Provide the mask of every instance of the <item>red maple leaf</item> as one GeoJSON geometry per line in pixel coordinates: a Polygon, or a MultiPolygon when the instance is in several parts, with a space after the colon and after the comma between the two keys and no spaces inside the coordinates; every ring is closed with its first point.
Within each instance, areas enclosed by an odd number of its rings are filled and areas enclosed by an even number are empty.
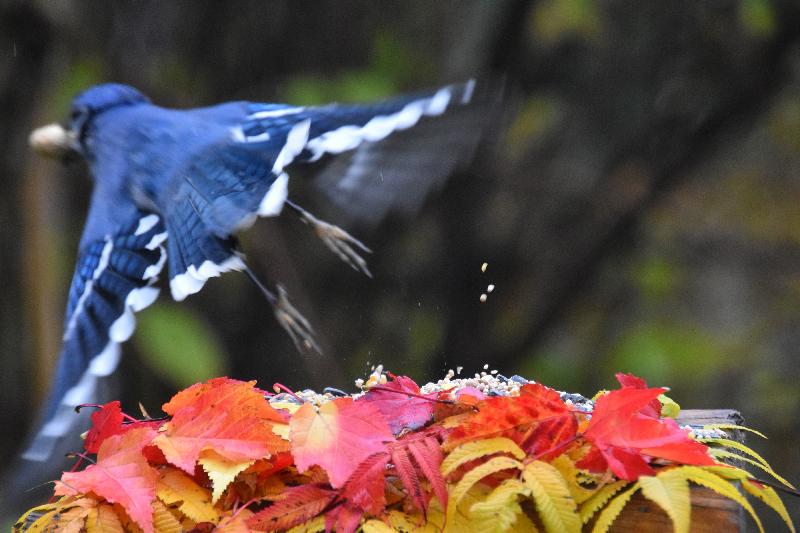
{"type": "Polygon", "coordinates": [[[163,406],[164,411],[173,415],[172,420],[164,425],[163,431],[154,440],[168,461],[192,475],[201,451],[208,449],[231,461],[257,460],[281,452],[288,451],[288,443],[272,431],[272,421],[284,422],[284,416],[270,406],[262,392],[254,387],[255,382],[241,382],[225,378],[218,378],[191,387],[179,393],[168,403],[163,406]]]}
{"type": "Polygon", "coordinates": [[[155,497],[158,472],[148,464],[142,453],[143,448],[151,442],[157,433],[153,428],[141,427],[123,433],[107,437],[99,447],[96,464],[91,465],[81,472],[65,472],[55,488],[55,495],[67,495],[92,492],[112,503],[119,503],[130,517],[134,521],[147,533],[153,533],[153,511],[151,505],[155,497]]]}
{"type": "Polygon", "coordinates": [[[91,418],[92,426],[88,432],[84,443],[84,447],[87,452],[95,454],[97,453],[103,441],[110,436],[123,433],[130,430],[140,427],[150,427],[156,430],[160,425],[161,421],[149,420],[124,422],[127,415],[124,415],[119,401],[113,401],[99,407],[101,408],[91,414],[91,418]]]}
{"type": "MultiPolygon", "coordinates": [[[[637,389],[647,389],[648,387],[646,380],[631,374],[617,373],[615,376],[620,384],[622,389],[630,388],[637,389]]],[[[653,398],[642,411],[642,414],[658,418],[661,412],[661,404],[658,398],[653,398]]]]}
{"type": "Polygon", "coordinates": [[[349,502],[352,508],[377,516],[383,511],[386,504],[385,491],[385,481],[386,469],[389,458],[389,454],[385,452],[379,452],[368,457],[362,461],[344,485],[341,491],[341,496],[349,502]]]}
{"type": "Polygon", "coordinates": [[[322,513],[336,497],[337,492],[316,484],[308,484],[286,489],[278,500],[268,507],[258,512],[248,519],[247,523],[253,530],[264,531],[284,531],[309,520],[322,513]]]}
{"type": "Polygon", "coordinates": [[[577,465],[593,471],[605,471],[608,467],[618,478],[633,481],[642,475],[653,475],[654,471],[649,465],[650,460],[655,457],[692,465],[710,465],[715,463],[708,453],[706,446],[691,439],[686,431],[680,428],[672,418],[661,418],[653,414],[654,408],[652,402],[667,389],[660,388],[634,388],[623,383],[623,388],[609,392],[597,399],[591,419],[583,435],[594,447],[577,465]]]}
{"type": "Polygon", "coordinates": [[[390,446],[392,462],[396,472],[411,500],[423,513],[427,513],[427,508],[430,497],[422,487],[421,478],[427,479],[433,493],[439,501],[442,508],[446,509],[448,499],[446,485],[440,469],[444,457],[438,439],[433,431],[420,434],[410,434],[390,446]]]}
{"type": "Polygon", "coordinates": [[[575,439],[577,431],[577,422],[575,415],[554,390],[537,383],[524,385],[520,390],[520,395],[516,397],[496,397],[485,400],[477,404],[478,412],[452,431],[445,442],[445,449],[450,450],[462,443],[473,440],[502,436],[513,440],[528,454],[538,458],[550,456],[561,451],[563,446],[575,439]]]}
{"type": "Polygon", "coordinates": [[[434,401],[419,396],[420,388],[413,380],[405,376],[393,376],[392,382],[372,388],[358,401],[365,401],[370,402],[379,409],[388,423],[393,433],[398,434],[404,429],[414,430],[423,426],[433,418],[434,401]]]}
{"type": "Polygon", "coordinates": [[[335,488],[341,487],[364,459],[375,453],[387,451],[386,443],[394,440],[394,436],[380,411],[369,402],[355,402],[350,398],[337,398],[318,407],[307,403],[295,412],[290,421],[290,432],[291,450],[298,470],[302,472],[317,464],[328,473],[331,485],[335,488]]]}

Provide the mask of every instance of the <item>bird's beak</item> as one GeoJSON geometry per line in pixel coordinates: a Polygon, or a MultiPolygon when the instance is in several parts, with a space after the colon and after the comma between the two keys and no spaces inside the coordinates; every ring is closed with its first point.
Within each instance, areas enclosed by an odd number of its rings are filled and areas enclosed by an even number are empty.
{"type": "Polygon", "coordinates": [[[76,134],[70,130],[66,129],[60,125],[55,123],[38,128],[31,133],[29,137],[29,143],[33,150],[40,155],[52,158],[62,158],[71,153],[78,151],[78,143],[76,134]]]}

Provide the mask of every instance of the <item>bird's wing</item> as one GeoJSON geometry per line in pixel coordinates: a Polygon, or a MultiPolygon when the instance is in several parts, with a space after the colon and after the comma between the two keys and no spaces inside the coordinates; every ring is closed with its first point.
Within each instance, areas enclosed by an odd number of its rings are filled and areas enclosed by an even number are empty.
{"type": "Polygon", "coordinates": [[[125,198],[115,194],[113,203],[101,190],[95,189],[69,293],[62,350],[43,419],[44,424],[23,456],[32,460],[47,460],[60,439],[69,434],[72,425],[78,421],[73,409],[78,405],[94,402],[99,380],[111,374],[118,364],[120,351],[119,344],[130,338],[135,326],[134,313],[150,305],[158,296],[158,288],[153,286],[166,260],[166,253],[162,244],[167,235],[160,216],[142,211],[125,198]]]}
{"type": "Polygon", "coordinates": [[[288,167],[330,159],[334,160],[315,180],[316,188],[347,216],[357,220],[377,221],[393,208],[407,212],[416,209],[429,191],[440,183],[473,148],[481,132],[474,114],[450,113],[454,108],[469,108],[475,94],[475,82],[468,82],[425,93],[400,97],[372,104],[301,107],[277,104],[237,103],[199,110],[210,122],[229,125],[175,170],[161,207],[170,237],[168,248],[171,292],[177,301],[199,291],[208,279],[228,270],[242,269],[244,265],[235,250],[232,235],[253,223],[258,216],[277,216],[288,195],[288,167]],[[439,115],[461,115],[459,120],[445,120],[439,125],[439,115]],[[338,163],[339,154],[356,151],[353,155],[338,163]],[[380,149],[390,136],[399,140],[380,149]]]}

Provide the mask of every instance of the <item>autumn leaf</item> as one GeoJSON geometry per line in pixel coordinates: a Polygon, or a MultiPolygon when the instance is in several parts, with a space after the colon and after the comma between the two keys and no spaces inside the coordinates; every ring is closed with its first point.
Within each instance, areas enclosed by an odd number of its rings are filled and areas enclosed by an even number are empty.
{"type": "Polygon", "coordinates": [[[156,485],[156,492],[158,499],[170,506],[177,505],[178,510],[183,514],[196,522],[218,522],[220,513],[212,506],[210,492],[197,484],[194,480],[181,471],[173,468],[168,467],[161,470],[161,474],[156,485]]]}
{"type": "Polygon", "coordinates": [[[714,461],[708,453],[706,446],[691,439],[687,431],[681,429],[674,420],[668,418],[660,419],[657,411],[655,415],[653,401],[667,389],[660,388],[648,389],[628,387],[606,393],[597,399],[593,413],[583,437],[595,446],[577,465],[582,468],[598,472],[610,468],[618,478],[633,482],[643,475],[653,476],[655,472],[649,465],[650,458],[656,457],[690,465],[713,465],[714,461]]]}
{"type": "Polygon", "coordinates": [[[300,472],[306,471],[313,465],[318,465],[326,471],[334,488],[342,487],[361,462],[372,454],[387,451],[386,443],[392,442],[394,438],[388,425],[377,407],[368,402],[355,402],[350,398],[339,398],[317,407],[311,404],[304,404],[293,416],[290,423],[291,450],[297,467],[300,472]]]}
{"type": "Polygon", "coordinates": [[[100,446],[97,456],[97,462],[80,472],[67,472],[62,475],[61,481],[56,483],[55,495],[63,495],[92,492],[112,503],[119,503],[135,523],[147,533],[153,533],[153,521],[151,503],[155,498],[158,472],[148,464],[142,454],[142,449],[151,442],[156,434],[155,430],[145,427],[130,430],[120,435],[113,435],[105,439],[100,446]]]}
{"type": "Polygon", "coordinates": [[[172,420],[164,425],[163,430],[154,440],[168,461],[190,474],[194,473],[195,466],[203,450],[212,450],[228,461],[234,463],[257,460],[288,449],[288,443],[272,431],[272,422],[283,422],[283,416],[270,406],[263,395],[263,391],[254,388],[255,382],[240,382],[224,378],[218,378],[202,384],[195,385],[178,394],[168,403],[163,406],[164,411],[173,415],[172,420]]]}
{"type": "Polygon", "coordinates": [[[237,475],[249,467],[255,462],[254,460],[236,461],[231,461],[211,450],[204,450],[201,454],[199,462],[213,483],[212,503],[216,503],[229,484],[233,482],[237,475]]]}
{"type": "Polygon", "coordinates": [[[432,419],[435,402],[429,399],[419,397],[420,388],[413,380],[405,376],[394,376],[394,380],[386,384],[374,387],[357,401],[366,401],[372,403],[383,415],[395,435],[404,430],[413,430],[422,427],[432,419]]]}
{"type": "Polygon", "coordinates": [[[389,454],[385,452],[379,452],[368,457],[360,463],[344,485],[341,492],[342,497],[348,501],[353,508],[377,516],[383,511],[386,504],[384,488],[385,483],[386,469],[389,459],[389,454]]]}
{"type": "Polygon", "coordinates": [[[506,437],[518,444],[527,453],[538,458],[557,452],[562,445],[574,439],[577,432],[577,421],[574,414],[562,400],[557,392],[540,384],[527,384],[520,389],[520,396],[490,398],[478,404],[479,411],[450,433],[444,445],[445,450],[451,450],[460,444],[469,441],[498,437],[506,437]]]}
{"type": "Polygon", "coordinates": [[[336,496],[337,492],[316,484],[307,484],[288,488],[280,499],[268,507],[256,513],[246,521],[253,530],[276,531],[286,530],[310,520],[320,514],[333,500],[336,496]]]}
{"type": "Polygon", "coordinates": [[[146,420],[134,422],[124,423],[125,417],[121,409],[121,405],[119,401],[113,401],[103,405],[96,411],[91,414],[91,418],[92,426],[87,433],[84,443],[85,450],[89,453],[96,454],[104,440],[110,436],[123,433],[138,427],[149,427],[156,430],[162,422],[146,420]]]}

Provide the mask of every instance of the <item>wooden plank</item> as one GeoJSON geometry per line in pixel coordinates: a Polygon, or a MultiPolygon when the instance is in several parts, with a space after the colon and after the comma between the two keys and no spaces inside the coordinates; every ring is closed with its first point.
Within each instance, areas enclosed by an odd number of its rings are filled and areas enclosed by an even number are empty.
{"type": "MultiPolygon", "coordinates": [[[[736,503],[706,488],[693,486],[691,490],[692,510],[691,533],[733,533],[746,531],[744,510],[736,503]]],[[[671,533],[673,529],[671,521],[665,512],[656,504],[637,493],[631,500],[610,528],[611,533],[671,533]]],[[[677,420],[680,425],[731,424],[742,424],[743,419],[737,411],[729,410],[682,410],[677,420]]],[[[744,438],[743,432],[729,432],[733,440],[743,442],[744,438]]],[[[592,531],[588,526],[585,531],[592,531]]]]}

